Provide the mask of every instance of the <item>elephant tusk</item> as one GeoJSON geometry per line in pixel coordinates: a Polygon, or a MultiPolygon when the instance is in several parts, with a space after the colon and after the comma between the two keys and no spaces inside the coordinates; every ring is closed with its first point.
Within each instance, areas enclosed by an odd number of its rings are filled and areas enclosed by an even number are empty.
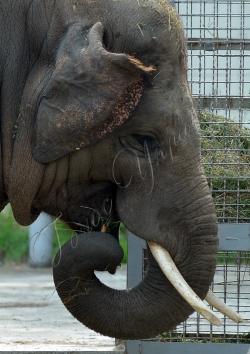
{"type": "Polygon", "coordinates": [[[236,312],[232,310],[229,306],[222,301],[210,290],[209,290],[205,299],[208,303],[219,311],[226,316],[232,320],[237,323],[241,323],[243,322],[243,318],[236,312]]]}
{"type": "Polygon", "coordinates": [[[223,325],[220,319],[212,310],[207,307],[191,288],[184,279],[180,273],[167,250],[160,246],[152,242],[148,242],[151,251],[155,259],[159,265],[164,274],[179,293],[189,304],[192,307],[205,318],[211,323],[218,326],[223,325]]]}

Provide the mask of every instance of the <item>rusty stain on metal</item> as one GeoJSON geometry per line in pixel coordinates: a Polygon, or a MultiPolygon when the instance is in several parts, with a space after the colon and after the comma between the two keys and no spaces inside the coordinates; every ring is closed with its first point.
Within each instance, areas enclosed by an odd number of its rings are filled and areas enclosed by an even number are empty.
{"type": "Polygon", "coordinates": [[[207,51],[213,51],[217,49],[224,50],[228,50],[229,48],[232,50],[240,50],[243,46],[244,50],[250,50],[250,40],[234,39],[230,39],[224,38],[226,39],[206,38],[188,38],[187,42],[188,48],[193,50],[196,49],[201,49],[201,48],[207,51]]]}

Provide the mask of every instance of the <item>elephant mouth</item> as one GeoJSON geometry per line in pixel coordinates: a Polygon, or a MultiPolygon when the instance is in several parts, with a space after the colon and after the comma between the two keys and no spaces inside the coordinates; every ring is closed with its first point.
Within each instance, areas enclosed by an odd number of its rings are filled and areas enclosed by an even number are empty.
{"type": "Polygon", "coordinates": [[[69,221],[66,216],[64,221],[74,230],[76,234],[91,232],[100,232],[109,234],[113,236],[119,241],[119,231],[121,220],[116,209],[116,204],[115,199],[107,194],[106,198],[101,198],[97,195],[93,204],[90,202],[88,206],[82,205],[79,208],[79,214],[76,216],[72,214],[69,221]]]}

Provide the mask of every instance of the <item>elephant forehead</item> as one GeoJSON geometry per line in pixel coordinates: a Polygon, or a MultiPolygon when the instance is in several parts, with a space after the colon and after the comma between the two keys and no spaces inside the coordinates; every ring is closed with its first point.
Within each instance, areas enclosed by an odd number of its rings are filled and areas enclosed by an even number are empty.
{"type": "Polygon", "coordinates": [[[63,7],[61,1],[57,1],[57,6],[61,23],[64,23],[63,26],[68,26],[68,23],[76,22],[83,23],[84,27],[90,27],[96,22],[102,22],[106,31],[106,42],[107,49],[113,52],[125,52],[136,56],[148,49],[145,57],[149,57],[152,52],[160,54],[163,53],[170,55],[175,55],[182,52],[185,53],[185,44],[182,26],[179,18],[173,6],[164,0],[149,0],[145,1],[127,0],[109,0],[79,1],[77,2],[73,1],[64,1],[63,7]]]}
{"type": "Polygon", "coordinates": [[[138,106],[134,115],[134,120],[137,120],[137,123],[145,120],[146,118],[151,124],[158,125],[162,128],[164,126],[172,125],[174,126],[183,124],[184,121],[186,125],[196,120],[195,113],[191,96],[187,83],[183,83],[183,87],[181,89],[178,84],[177,86],[171,89],[168,89],[167,85],[159,87],[156,82],[156,85],[149,89],[145,89],[141,101],[138,106]]]}

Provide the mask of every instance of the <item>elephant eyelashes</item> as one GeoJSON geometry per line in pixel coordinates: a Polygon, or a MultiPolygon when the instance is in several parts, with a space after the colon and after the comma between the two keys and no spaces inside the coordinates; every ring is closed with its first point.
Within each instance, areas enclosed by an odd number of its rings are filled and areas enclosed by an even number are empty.
{"type": "Polygon", "coordinates": [[[121,138],[120,141],[124,148],[131,148],[136,151],[139,157],[145,157],[145,155],[149,153],[150,154],[155,153],[155,151],[159,149],[159,144],[157,138],[154,136],[139,134],[132,134],[121,138]]]}
{"type": "Polygon", "coordinates": [[[142,147],[143,147],[144,149],[146,144],[149,150],[150,150],[151,146],[152,148],[154,144],[154,140],[153,138],[149,136],[137,135],[133,135],[133,136],[142,147]]]}
{"type": "Polygon", "coordinates": [[[150,154],[155,152],[155,151],[159,149],[159,145],[158,142],[155,137],[143,135],[133,135],[133,136],[137,143],[138,147],[139,150],[145,152],[150,153],[150,154]]]}

